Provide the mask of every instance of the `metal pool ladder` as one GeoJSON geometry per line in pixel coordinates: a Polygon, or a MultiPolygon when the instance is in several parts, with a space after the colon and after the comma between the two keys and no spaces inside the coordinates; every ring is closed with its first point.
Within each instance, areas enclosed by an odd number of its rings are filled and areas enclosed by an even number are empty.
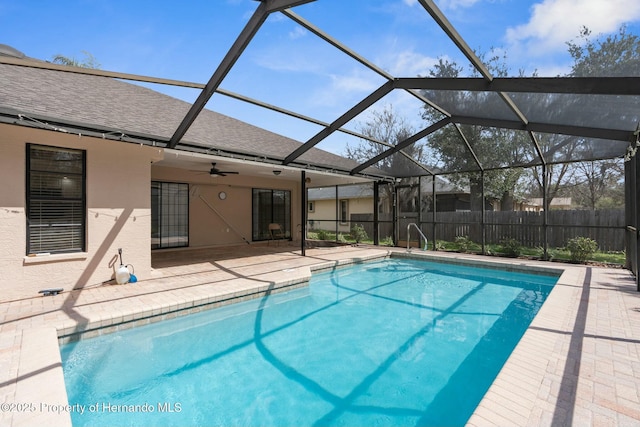
{"type": "Polygon", "coordinates": [[[428,242],[426,237],[419,228],[416,223],[409,223],[407,227],[407,252],[411,251],[410,250],[410,230],[411,226],[414,226],[420,235],[423,239],[425,243],[424,246],[423,251],[426,251],[428,242]]]}

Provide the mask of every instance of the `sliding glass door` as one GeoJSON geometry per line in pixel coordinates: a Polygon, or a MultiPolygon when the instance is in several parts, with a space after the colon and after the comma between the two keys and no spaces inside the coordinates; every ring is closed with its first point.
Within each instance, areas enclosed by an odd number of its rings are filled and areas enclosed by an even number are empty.
{"type": "Polygon", "coordinates": [[[270,239],[269,224],[276,223],[280,225],[283,233],[287,238],[291,238],[291,192],[286,190],[253,189],[252,196],[252,240],[257,241],[270,239]]]}
{"type": "Polygon", "coordinates": [[[152,249],[180,247],[186,247],[189,243],[188,235],[189,229],[189,184],[152,181],[151,190],[152,249]]]}

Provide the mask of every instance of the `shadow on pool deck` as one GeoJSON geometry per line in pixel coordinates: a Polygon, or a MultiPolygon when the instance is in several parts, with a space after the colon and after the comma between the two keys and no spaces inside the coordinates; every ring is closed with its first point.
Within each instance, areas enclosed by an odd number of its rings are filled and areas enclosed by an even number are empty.
{"type": "MultiPolygon", "coordinates": [[[[634,277],[626,270],[521,260],[500,259],[429,251],[414,254],[508,265],[564,269],[562,277],[470,420],[468,425],[591,425],[605,423],[613,425],[640,424],[640,293],[636,292],[634,277]]],[[[241,247],[188,251],[178,254],[153,253],[154,276],[135,285],[90,287],[49,297],[37,297],[0,304],[0,400],[9,403],[20,403],[16,399],[38,395],[45,388],[40,376],[57,369],[56,364],[43,361],[35,368],[18,370],[24,355],[22,349],[28,336],[21,331],[48,328],[57,328],[58,335],[81,330],[90,324],[108,330],[108,324],[131,322],[134,317],[166,316],[178,310],[194,310],[194,301],[210,303],[219,300],[253,292],[258,289],[264,294],[272,283],[302,280],[313,266],[334,266],[342,262],[385,256],[392,251],[404,252],[402,248],[358,247],[319,248],[307,250],[307,257],[300,256],[299,248],[294,245],[267,246],[249,245],[241,247]],[[23,382],[23,392],[15,392],[23,382]]],[[[1,412],[0,425],[25,425],[23,414],[1,412]]]]}

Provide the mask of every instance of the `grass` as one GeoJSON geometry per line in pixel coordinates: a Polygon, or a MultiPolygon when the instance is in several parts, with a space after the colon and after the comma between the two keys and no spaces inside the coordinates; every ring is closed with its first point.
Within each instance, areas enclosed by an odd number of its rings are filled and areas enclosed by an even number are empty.
{"type": "MultiPolygon", "coordinates": [[[[602,263],[620,265],[625,265],[626,259],[624,251],[615,251],[609,252],[595,251],[588,260],[588,262],[602,263]]],[[[564,248],[548,248],[548,256],[553,260],[571,262],[571,256],[570,251],[564,248]]],[[[542,258],[543,252],[542,248],[537,248],[521,247],[521,252],[520,256],[530,258],[542,258]]],[[[455,242],[439,241],[437,243],[439,250],[450,251],[455,252],[459,251],[460,245],[455,242]]],[[[486,245],[487,255],[505,256],[501,245],[495,244],[490,244],[486,245]]],[[[469,246],[468,253],[481,253],[481,245],[471,241],[468,245],[469,246]]],[[[431,245],[430,249],[434,249],[431,245]]]]}
{"type": "MultiPolygon", "coordinates": [[[[625,251],[615,251],[609,252],[595,251],[589,259],[588,262],[600,263],[624,266],[626,262],[625,251]]],[[[344,243],[356,243],[356,240],[348,233],[339,233],[336,239],[336,232],[320,231],[308,231],[308,239],[315,240],[319,240],[336,241],[344,243]]],[[[571,262],[571,254],[566,248],[548,248],[548,254],[551,260],[567,262],[571,262]]],[[[460,252],[460,243],[438,240],[437,243],[438,250],[453,252],[460,252]]],[[[542,248],[537,248],[521,247],[521,257],[534,258],[541,259],[543,254],[542,248]]],[[[486,249],[486,255],[506,256],[501,245],[497,244],[487,244],[486,249]]],[[[480,254],[482,251],[481,245],[475,242],[466,241],[467,248],[466,252],[480,254]]],[[[360,242],[364,244],[373,244],[373,239],[369,238],[360,242]]],[[[429,250],[434,250],[433,242],[429,240],[429,250]]],[[[381,238],[380,245],[386,246],[381,238]]]]}
{"type": "MultiPolygon", "coordinates": [[[[356,239],[349,233],[339,233],[336,239],[336,232],[323,231],[317,230],[315,231],[309,231],[307,234],[307,239],[312,240],[316,240],[335,241],[343,243],[349,243],[353,244],[356,243],[356,239]]],[[[373,238],[368,238],[360,241],[360,243],[367,244],[373,244],[373,238]]]]}

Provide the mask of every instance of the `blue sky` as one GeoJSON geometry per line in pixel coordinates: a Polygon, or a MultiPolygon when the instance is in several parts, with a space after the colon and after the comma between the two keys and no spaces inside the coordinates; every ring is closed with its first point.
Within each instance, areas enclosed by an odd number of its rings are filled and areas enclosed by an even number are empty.
{"type": "MultiPolygon", "coordinates": [[[[83,51],[91,53],[101,65],[101,69],[203,83],[207,81],[257,6],[255,0],[222,0],[175,2],[115,0],[34,0],[28,1],[0,0],[0,43],[9,45],[34,58],[49,60],[56,54],[83,59],[83,51]]],[[[566,41],[575,40],[582,25],[590,28],[593,34],[609,34],[624,25],[634,34],[640,34],[640,0],[435,0],[437,4],[472,48],[483,53],[492,48],[505,54],[512,74],[538,72],[542,77],[568,73],[571,63],[566,46],[566,41]]],[[[269,18],[220,87],[327,122],[334,120],[384,82],[382,78],[344,55],[280,13],[269,18]]],[[[467,67],[467,62],[416,0],[319,0],[293,9],[296,13],[396,77],[426,75],[438,58],[447,58],[467,67]]],[[[206,107],[304,142],[320,130],[319,126],[309,124],[216,94],[206,107]]],[[[390,105],[418,130],[426,125],[419,118],[420,104],[404,92],[395,91],[371,108],[379,110],[390,105]]],[[[342,155],[346,143],[355,144],[359,141],[338,132],[317,147],[342,155]]],[[[194,90],[152,86],[156,90],[192,102],[199,94],[194,90]]],[[[348,127],[357,130],[369,117],[370,110],[357,117],[348,127]]]]}

